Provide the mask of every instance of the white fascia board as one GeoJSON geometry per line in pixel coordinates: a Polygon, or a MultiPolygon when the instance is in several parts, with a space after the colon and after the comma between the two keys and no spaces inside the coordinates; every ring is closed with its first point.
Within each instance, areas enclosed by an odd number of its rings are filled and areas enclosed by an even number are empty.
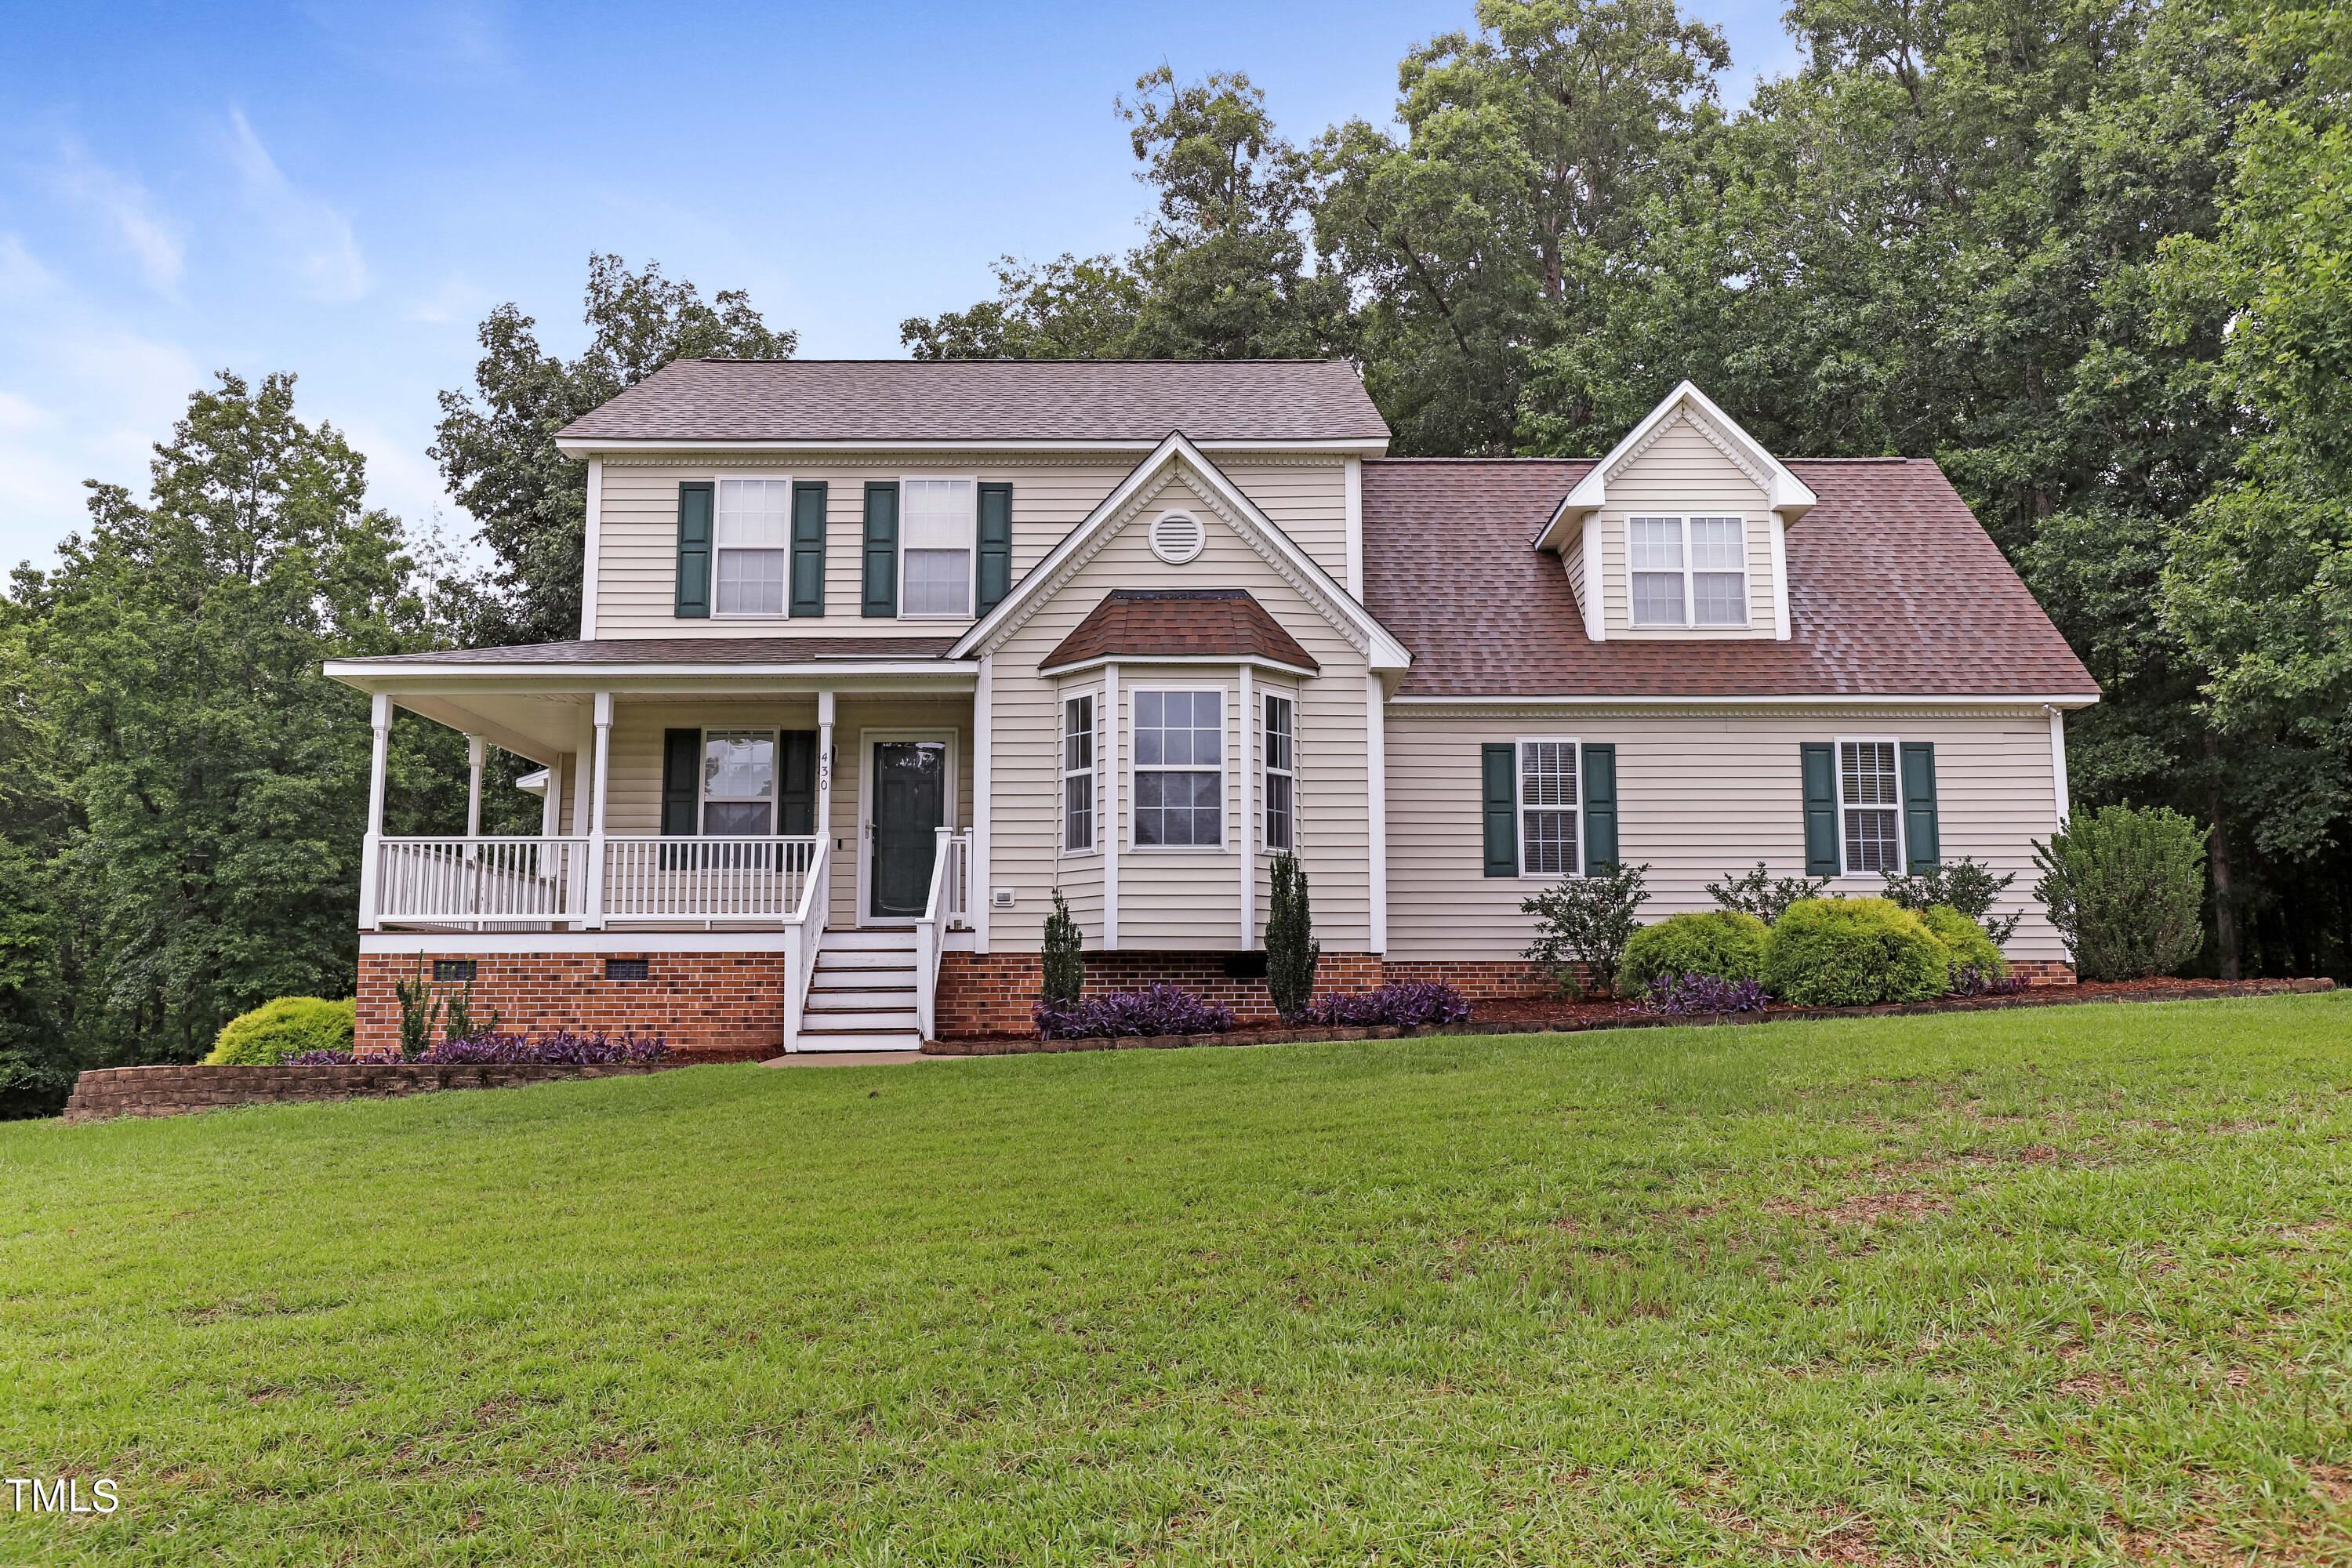
{"type": "Polygon", "coordinates": [[[1320,671],[1259,655],[1235,656],[1200,655],[1156,656],[1119,653],[1039,669],[1039,677],[1055,679],[1098,669],[1113,662],[1130,668],[1199,667],[1270,670],[1304,679],[1317,678],[1320,671]]]}
{"type": "Polygon", "coordinates": [[[1768,475],[1768,505],[1781,514],[1804,511],[1818,503],[1814,493],[1689,380],[1682,381],[1572,488],[1554,515],[1538,532],[1534,542],[1539,547],[1550,547],[1564,519],[1605,506],[1607,479],[1630,453],[1643,445],[1654,428],[1687,404],[1768,475]]]}
{"type": "MultiPolygon", "coordinates": [[[[929,452],[982,451],[1017,453],[1095,452],[1151,452],[1161,444],[1146,439],[1074,440],[1070,439],[835,439],[810,438],[729,440],[675,438],[560,438],[555,445],[563,456],[582,459],[607,454],[665,453],[755,453],[782,451],[929,452]]],[[[1200,449],[1230,452],[1317,453],[1379,457],[1387,453],[1386,438],[1350,437],[1305,440],[1209,439],[1195,444],[1200,449]]]]}
{"type": "Polygon", "coordinates": [[[1281,530],[1192,442],[1180,432],[1167,437],[987,615],[975,623],[947,653],[950,659],[965,659],[991,648],[992,638],[1024,605],[1049,593],[1048,585],[1065,563],[1112,524],[1130,501],[1169,465],[1181,459],[1198,473],[1241,521],[1319,591],[1364,637],[1370,649],[1367,661],[1373,669],[1409,668],[1412,655],[1363,605],[1281,530]]]}
{"type": "Polygon", "coordinates": [[[588,664],[526,666],[338,659],[324,661],[324,675],[362,690],[399,691],[415,684],[459,682],[467,689],[506,689],[523,691],[610,689],[621,683],[677,682],[680,688],[739,686],[746,681],[785,679],[823,681],[928,680],[934,684],[968,686],[976,680],[979,666],[972,660],[833,661],[792,663],[692,663],[588,664]]]}
{"type": "Polygon", "coordinates": [[[1431,709],[1507,706],[1538,708],[1641,707],[1652,708],[1941,706],[1951,707],[2026,707],[2075,710],[2090,707],[2100,700],[2098,693],[2084,695],[1826,694],[1807,696],[1519,695],[1497,694],[1473,696],[1404,695],[1389,698],[1391,706],[1431,709]]]}

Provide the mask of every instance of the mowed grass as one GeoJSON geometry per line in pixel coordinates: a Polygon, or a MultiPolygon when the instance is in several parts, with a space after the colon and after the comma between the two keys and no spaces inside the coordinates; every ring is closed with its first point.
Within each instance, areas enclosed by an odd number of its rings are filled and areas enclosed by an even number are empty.
{"type": "Polygon", "coordinates": [[[315,1563],[2326,1563],[2352,1557],[2352,996],[2321,996],[1721,1028],[1045,1057],[841,1069],[699,1068],[645,1079],[83,1126],[0,1126],[0,1473],[118,1478],[121,1511],[72,1521],[0,1510],[0,1562],[315,1563]]]}

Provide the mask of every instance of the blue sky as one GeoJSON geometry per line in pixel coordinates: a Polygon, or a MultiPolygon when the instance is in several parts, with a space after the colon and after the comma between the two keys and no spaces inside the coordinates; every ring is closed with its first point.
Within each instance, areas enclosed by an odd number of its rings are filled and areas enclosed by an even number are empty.
{"type": "MultiPolygon", "coordinates": [[[[426,459],[438,390],[469,381],[477,322],[497,302],[518,300],[558,352],[576,351],[585,257],[607,249],[715,289],[744,287],[772,322],[798,329],[804,356],[897,356],[899,320],[966,304],[988,291],[993,258],[1122,249],[1135,240],[1146,199],[1111,104],[1139,72],[1165,59],[1187,79],[1214,68],[1247,69],[1294,141],[1350,115],[1389,120],[1400,56],[1432,35],[1469,25],[1470,0],[1370,0],[1129,5],[530,6],[454,0],[404,6],[18,4],[0,55],[0,562],[50,561],[56,541],[80,523],[85,477],[145,487],[148,449],[213,370],[297,372],[301,410],[341,426],[369,458],[373,499],[411,521],[470,532],[426,459]]],[[[1728,97],[1795,62],[1774,4],[1702,0],[1691,7],[1726,29],[1735,57],[1728,97]]]]}

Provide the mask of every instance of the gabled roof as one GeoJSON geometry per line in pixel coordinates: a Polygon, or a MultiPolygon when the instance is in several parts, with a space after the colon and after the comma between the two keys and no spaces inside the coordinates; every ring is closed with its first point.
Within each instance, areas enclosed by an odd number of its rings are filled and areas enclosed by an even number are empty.
{"type": "Polygon", "coordinates": [[[1590,465],[1535,534],[1538,546],[1562,547],[1561,528],[1567,521],[1606,505],[1606,483],[1623,466],[1646,449],[1655,435],[1678,419],[1688,418],[1707,435],[1767,493],[1769,506],[1790,521],[1818,502],[1813,491],[1690,381],[1682,381],[1601,459],[1590,465]]]}
{"type": "Polygon", "coordinates": [[[1250,594],[1239,589],[1161,590],[1117,589],[1109,593],[1038,666],[1045,671],[1107,658],[1223,658],[1263,661],[1309,673],[1319,672],[1320,665],[1250,594]]]}
{"type": "Polygon", "coordinates": [[[1384,449],[1390,432],[1349,361],[1072,362],[1066,361],[690,361],[675,362],[566,426],[557,437],[565,450],[587,450],[607,444],[705,443],[1155,443],[1178,429],[1204,443],[1334,443],[1384,449]]]}
{"type": "Polygon", "coordinates": [[[1817,505],[1785,534],[1792,624],[1790,638],[1589,639],[1560,559],[1530,542],[1536,531],[1595,466],[1590,459],[1387,459],[1364,461],[1365,604],[1412,647],[1415,662],[1397,690],[1400,697],[1767,698],[1848,697],[2095,699],[2096,684],[1935,463],[1922,459],[1788,459],[1793,476],[1817,496],[1817,505]]]}
{"type": "Polygon", "coordinates": [[[1180,467],[1198,479],[1210,506],[1339,630],[1364,652],[1370,669],[1404,669],[1412,656],[1370,613],[1277,526],[1182,432],[1168,436],[992,609],[959,637],[948,657],[967,658],[985,654],[1064,585],[1105,539],[1126,521],[1156,479],[1180,467]]]}

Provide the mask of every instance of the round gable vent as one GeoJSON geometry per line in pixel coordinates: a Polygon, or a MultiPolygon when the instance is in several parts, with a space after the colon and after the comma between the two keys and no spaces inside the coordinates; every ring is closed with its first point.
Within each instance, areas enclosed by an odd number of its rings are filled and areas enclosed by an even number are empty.
{"type": "Polygon", "coordinates": [[[1186,563],[1199,556],[1204,548],[1205,537],[1203,526],[1196,516],[1187,511],[1171,510],[1163,513],[1152,523],[1150,536],[1152,552],[1160,561],[1172,565],[1186,563]]]}

